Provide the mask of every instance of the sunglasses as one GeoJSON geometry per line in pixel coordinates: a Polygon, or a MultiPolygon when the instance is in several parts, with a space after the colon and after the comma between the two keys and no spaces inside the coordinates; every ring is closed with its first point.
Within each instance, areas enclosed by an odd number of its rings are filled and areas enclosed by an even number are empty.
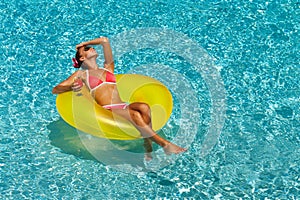
{"type": "Polygon", "coordinates": [[[90,49],[94,47],[86,46],[84,47],[84,51],[88,51],[90,49]]]}

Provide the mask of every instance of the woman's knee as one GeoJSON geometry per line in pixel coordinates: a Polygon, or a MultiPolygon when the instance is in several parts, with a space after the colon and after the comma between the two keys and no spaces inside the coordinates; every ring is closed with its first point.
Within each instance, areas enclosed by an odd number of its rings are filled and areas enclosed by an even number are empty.
{"type": "Polygon", "coordinates": [[[148,104],[144,103],[143,103],[137,102],[139,103],[133,103],[129,105],[129,108],[136,111],[140,112],[142,114],[150,113],[150,106],[148,104]]]}
{"type": "Polygon", "coordinates": [[[150,113],[150,106],[148,104],[144,103],[140,103],[139,106],[139,110],[143,113],[150,113]]]}
{"type": "Polygon", "coordinates": [[[129,105],[129,109],[131,110],[130,115],[131,115],[131,119],[135,121],[135,122],[140,124],[143,123],[149,125],[151,122],[151,113],[150,106],[148,104],[144,103],[133,103],[129,105]]]}
{"type": "Polygon", "coordinates": [[[151,122],[151,110],[149,105],[144,103],[140,104],[140,111],[142,115],[144,121],[148,126],[151,122]]]}
{"type": "Polygon", "coordinates": [[[130,113],[131,121],[133,121],[136,125],[141,126],[145,125],[145,123],[142,115],[139,111],[135,110],[130,110],[130,113]]]}

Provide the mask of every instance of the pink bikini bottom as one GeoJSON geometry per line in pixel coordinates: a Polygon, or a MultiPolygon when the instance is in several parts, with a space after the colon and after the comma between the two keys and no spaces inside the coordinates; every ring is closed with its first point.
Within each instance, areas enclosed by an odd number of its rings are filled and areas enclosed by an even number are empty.
{"type": "Polygon", "coordinates": [[[101,106],[104,108],[109,110],[116,109],[127,109],[125,108],[129,105],[126,103],[122,103],[118,104],[113,104],[101,106]]]}

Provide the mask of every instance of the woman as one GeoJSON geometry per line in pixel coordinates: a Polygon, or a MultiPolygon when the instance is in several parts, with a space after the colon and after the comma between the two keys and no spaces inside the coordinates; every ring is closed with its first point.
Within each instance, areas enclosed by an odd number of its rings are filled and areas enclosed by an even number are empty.
{"type": "Polygon", "coordinates": [[[151,160],[152,144],[152,140],[162,147],[163,147],[165,154],[177,154],[186,151],[186,149],[178,146],[162,138],[152,129],[151,124],[150,107],[146,104],[137,102],[129,104],[122,101],[118,92],[114,75],[114,62],[111,47],[108,38],[104,37],[100,37],[90,41],[79,43],[81,44],[76,45],[76,57],[72,59],[74,63],[74,68],[83,68],[74,73],[65,80],[53,88],[52,93],[57,94],[73,90],[75,92],[80,91],[83,85],[82,82],[87,86],[91,94],[97,103],[110,111],[123,117],[130,121],[139,131],[144,139],[144,145],[146,153],[145,156],[147,160],[151,160]],[[102,45],[105,60],[104,64],[104,68],[99,68],[96,62],[97,54],[96,50],[88,45],[102,45]],[[73,80],[77,79],[77,81],[73,80]]]}

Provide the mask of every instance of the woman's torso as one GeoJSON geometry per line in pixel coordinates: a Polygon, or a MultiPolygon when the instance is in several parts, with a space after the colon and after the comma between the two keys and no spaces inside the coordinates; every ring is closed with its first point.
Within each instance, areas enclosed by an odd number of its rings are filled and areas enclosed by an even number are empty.
{"type": "Polygon", "coordinates": [[[121,103],[123,102],[120,97],[117,88],[115,76],[109,71],[105,69],[97,69],[93,70],[87,70],[85,71],[83,76],[82,77],[83,80],[87,86],[91,93],[91,94],[99,105],[107,105],[121,103]]]}

